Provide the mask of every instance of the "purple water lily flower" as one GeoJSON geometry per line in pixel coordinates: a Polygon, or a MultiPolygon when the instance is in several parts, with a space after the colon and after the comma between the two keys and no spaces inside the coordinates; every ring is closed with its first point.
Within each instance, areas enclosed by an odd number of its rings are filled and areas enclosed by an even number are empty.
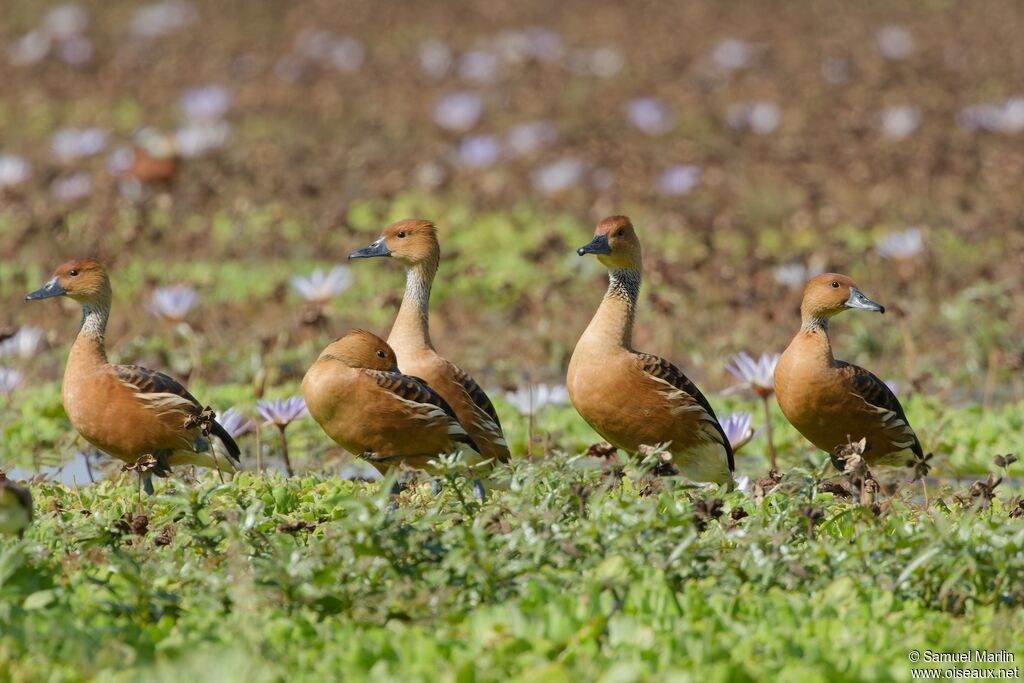
{"type": "Polygon", "coordinates": [[[208,120],[202,121],[197,121],[190,122],[176,131],[174,137],[175,149],[180,156],[186,158],[197,158],[212,150],[223,147],[230,137],[230,125],[223,121],[208,120]]]}
{"type": "Polygon", "coordinates": [[[886,234],[876,240],[876,249],[883,258],[900,260],[913,258],[922,252],[924,248],[922,231],[916,227],[912,227],[905,230],[886,234]]]}
{"type": "Polygon", "coordinates": [[[551,163],[540,168],[533,174],[532,179],[534,188],[541,193],[551,195],[558,194],[569,189],[578,184],[583,174],[584,168],[583,164],[578,159],[566,158],[551,163]]]}
{"type": "Polygon", "coordinates": [[[156,288],[146,306],[150,312],[171,322],[178,323],[184,321],[187,315],[195,306],[198,302],[198,295],[193,287],[186,285],[175,285],[166,287],[156,288]]]}
{"type": "Polygon", "coordinates": [[[66,40],[83,33],[88,25],[88,16],[85,10],[79,6],[71,4],[53,6],[47,11],[42,20],[41,29],[48,35],[57,40],[66,40]]]}
{"type": "Polygon", "coordinates": [[[11,63],[16,66],[27,66],[45,59],[50,52],[52,44],[52,39],[45,31],[37,29],[26,34],[12,43],[8,49],[8,53],[11,63]]]}
{"type": "Polygon", "coordinates": [[[31,163],[15,155],[11,154],[0,153],[0,189],[16,186],[26,181],[31,177],[32,171],[31,163]]]}
{"type": "Polygon", "coordinates": [[[433,79],[439,80],[446,76],[450,69],[453,61],[452,51],[446,43],[437,39],[430,39],[423,42],[420,46],[418,55],[420,67],[424,73],[433,79]]]}
{"type": "Polygon", "coordinates": [[[459,75],[463,80],[481,84],[492,83],[497,79],[500,65],[497,57],[493,53],[481,50],[472,50],[462,55],[459,61],[458,68],[459,75]]]}
{"type": "Polygon", "coordinates": [[[105,149],[109,136],[107,131],[96,127],[89,128],[68,128],[57,131],[51,138],[51,151],[58,160],[65,163],[100,153],[105,149]]]}
{"type": "Polygon", "coordinates": [[[505,145],[509,153],[514,156],[524,156],[553,144],[558,139],[558,129],[551,121],[540,120],[516,125],[506,134],[505,145]]]}
{"type": "Polygon", "coordinates": [[[0,357],[9,356],[17,356],[22,359],[27,359],[33,356],[37,350],[43,334],[40,328],[32,326],[23,326],[13,335],[0,343],[0,357]]]}
{"type": "Polygon", "coordinates": [[[728,72],[744,69],[752,63],[754,55],[754,50],[748,42],[735,38],[727,38],[717,44],[712,53],[712,60],[722,69],[728,72]]]}
{"type": "Polygon", "coordinates": [[[217,420],[233,439],[256,430],[256,424],[254,420],[248,417],[241,411],[234,407],[230,407],[218,416],[217,420]]]}
{"type": "Polygon", "coordinates": [[[0,392],[9,394],[21,385],[23,377],[19,371],[12,368],[6,368],[0,367],[0,392]]]}
{"type": "Polygon", "coordinates": [[[90,175],[86,172],[80,171],[64,177],[60,177],[56,179],[51,183],[50,190],[52,196],[59,201],[66,202],[73,202],[88,196],[92,189],[92,183],[90,175]]]}
{"type": "Polygon", "coordinates": [[[56,53],[59,59],[69,65],[78,67],[87,64],[91,61],[93,54],[93,49],[92,42],[87,38],[83,36],[74,36],[61,42],[58,47],[56,53]]]}
{"type": "Polygon", "coordinates": [[[780,358],[780,354],[763,354],[756,360],[744,351],[733,356],[730,364],[726,364],[726,369],[752,389],[762,401],[764,412],[766,436],[768,443],[768,455],[770,466],[774,471],[776,467],[776,455],[772,435],[769,399],[774,393],[774,370],[780,358]]]}
{"type": "Polygon", "coordinates": [[[725,368],[732,374],[754,390],[760,396],[769,396],[774,393],[774,373],[775,367],[781,354],[763,354],[756,360],[744,351],[732,357],[731,361],[725,368]]]}
{"type": "Polygon", "coordinates": [[[257,409],[266,424],[272,424],[283,430],[292,422],[306,414],[307,410],[304,398],[299,396],[294,396],[286,399],[260,401],[256,402],[257,409]]]}
{"type": "Polygon", "coordinates": [[[919,126],[922,118],[920,110],[913,106],[906,105],[889,108],[883,111],[880,118],[880,125],[884,134],[891,139],[900,140],[909,137],[919,126]]]}
{"type": "Polygon", "coordinates": [[[192,4],[183,0],[167,0],[145,6],[135,11],[130,22],[130,31],[137,36],[148,38],[154,38],[181,29],[196,19],[197,14],[192,4]]]}
{"type": "Polygon", "coordinates": [[[352,277],[348,268],[344,266],[339,265],[334,267],[325,274],[320,268],[316,269],[308,276],[291,276],[290,281],[293,288],[307,301],[315,304],[322,305],[351,286],[352,277]]]}
{"type": "Polygon", "coordinates": [[[736,130],[749,130],[760,135],[766,135],[772,133],[778,126],[781,120],[781,114],[777,105],[768,101],[755,101],[746,103],[735,104],[729,107],[726,113],[726,124],[736,130]]]}
{"type": "Polygon", "coordinates": [[[435,105],[433,115],[435,123],[445,129],[459,132],[466,131],[473,127],[481,117],[483,109],[483,102],[479,93],[468,91],[461,91],[445,95],[439,99],[435,105]]]}
{"type": "Polygon", "coordinates": [[[464,166],[478,169],[490,167],[497,162],[501,154],[501,143],[494,135],[474,135],[463,139],[459,144],[455,152],[456,160],[464,166]]]}
{"type": "Polygon", "coordinates": [[[282,452],[286,467],[289,476],[293,476],[294,472],[289,455],[286,433],[287,426],[292,422],[308,413],[304,397],[294,396],[283,400],[279,398],[273,401],[257,401],[257,409],[267,424],[273,424],[279,430],[282,444],[282,452]]]}
{"type": "Polygon", "coordinates": [[[505,398],[510,403],[524,416],[534,415],[542,409],[549,406],[566,404],[569,399],[567,387],[563,385],[552,385],[542,383],[517,387],[515,391],[505,391],[505,398]]]}
{"type": "Polygon", "coordinates": [[[877,46],[883,57],[889,60],[900,60],[909,57],[914,47],[912,35],[904,27],[897,25],[887,25],[878,30],[875,35],[877,46]]]}
{"type": "Polygon", "coordinates": [[[523,35],[525,43],[525,48],[527,55],[543,62],[555,62],[561,59],[565,52],[565,45],[560,35],[554,30],[540,26],[535,26],[526,30],[523,35]]]}
{"type": "Polygon", "coordinates": [[[229,111],[231,104],[231,96],[227,89],[220,85],[212,84],[204,86],[186,89],[181,96],[179,104],[184,117],[191,121],[214,121],[223,118],[229,111]]]}
{"type": "Polygon", "coordinates": [[[700,168],[692,165],[678,164],[668,168],[661,173],[658,184],[662,193],[672,196],[680,196],[688,193],[697,186],[701,178],[702,172],[700,168]]]}
{"type": "Polygon", "coordinates": [[[638,129],[649,135],[658,135],[668,132],[673,126],[674,118],[668,107],[660,99],[653,97],[642,97],[630,101],[626,107],[626,113],[629,123],[638,129]]]}
{"type": "Polygon", "coordinates": [[[752,414],[745,411],[737,411],[731,413],[723,420],[720,423],[732,447],[734,452],[738,452],[741,448],[754,438],[758,432],[755,432],[752,426],[752,414]]]}

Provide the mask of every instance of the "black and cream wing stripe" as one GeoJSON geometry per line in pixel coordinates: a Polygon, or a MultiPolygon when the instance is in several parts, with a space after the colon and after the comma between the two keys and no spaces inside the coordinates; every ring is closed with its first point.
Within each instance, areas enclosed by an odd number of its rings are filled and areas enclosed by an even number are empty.
{"type": "MultiPolygon", "coordinates": [[[[118,379],[137,393],[136,398],[143,401],[159,414],[172,411],[184,412],[191,416],[200,416],[203,412],[203,407],[195,397],[177,381],[166,374],[136,365],[118,365],[113,368],[118,379]]],[[[219,423],[214,420],[210,422],[210,431],[224,444],[230,457],[235,461],[239,461],[241,452],[235,441],[219,423]]],[[[195,450],[197,444],[189,443],[186,448],[195,450]]]]}
{"type": "Polygon", "coordinates": [[[883,421],[885,431],[893,435],[893,446],[909,449],[916,455],[923,458],[923,449],[916,434],[912,428],[898,399],[889,387],[878,377],[866,369],[838,360],[839,366],[849,378],[855,395],[862,399],[871,410],[879,414],[883,421]]]}
{"type": "Polygon", "coordinates": [[[119,365],[113,367],[119,380],[129,385],[135,390],[143,394],[171,394],[182,398],[198,407],[201,407],[197,399],[193,396],[178,382],[166,374],[136,365],[119,365]]]}
{"type": "MultiPolygon", "coordinates": [[[[491,438],[494,443],[507,447],[500,421],[497,413],[488,396],[475,380],[463,370],[454,364],[448,363],[452,369],[454,378],[462,387],[470,399],[475,408],[475,418],[477,423],[491,438]]],[[[507,457],[501,459],[507,462],[507,457]]]]}
{"type": "Polygon", "coordinates": [[[700,412],[701,419],[713,426],[713,435],[722,445],[726,452],[729,470],[735,471],[734,454],[728,438],[721,426],[711,405],[693,382],[683,374],[681,370],[665,359],[651,354],[634,352],[642,370],[656,381],[668,385],[669,389],[663,392],[666,399],[679,404],[678,410],[700,412]]]}
{"type": "Polygon", "coordinates": [[[380,387],[390,392],[410,406],[424,419],[432,419],[445,418],[448,423],[448,431],[453,441],[465,444],[478,451],[478,447],[466,432],[449,404],[423,380],[396,372],[365,370],[380,387]]]}

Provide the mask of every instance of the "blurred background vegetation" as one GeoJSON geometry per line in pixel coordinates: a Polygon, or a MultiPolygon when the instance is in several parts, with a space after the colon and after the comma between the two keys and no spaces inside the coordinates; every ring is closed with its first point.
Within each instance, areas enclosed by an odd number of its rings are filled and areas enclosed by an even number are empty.
{"type": "MultiPolygon", "coordinates": [[[[293,388],[322,345],[356,325],[385,335],[401,296],[403,277],[396,263],[359,263],[339,274],[327,303],[312,301],[290,279],[330,270],[396,218],[430,217],[440,225],[444,258],[434,297],[432,335],[438,347],[492,390],[564,381],[564,364],[605,289],[603,268],[573,253],[605,214],[631,215],[644,242],[646,279],[635,345],[671,358],[713,396],[736,383],[723,366],[734,352],[781,352],[797,327],[800,289],[807,275],[826,269],[846,272],[891,312],[884,316],[846,315],[833,327],[838,353],[935,405],[1011,406],[1024,396],[1024,192],[1024,52],[1019,47],[1024,8],[1019,2],[839,2],[441,3],[228,0],[224,2],[94,0],[71,4],[8,0],[0,30],[0,338],[31,324],[44,330],[37,352],[0,358],[22,375],[6,404],[43,413],[56,410],[56,384],[78,320],[73,304],[25,305],[21,299],[66,258],[97,255],[112,271],[116,303],[108,338],[112,359],[160,367],[243,400],[255,373],[266,370],[269,388],[293,388]],[[180,314],[152,302],[161,288],[176,285],[193,289],[197,299],[180,314]]],[[[43,428],[31,421],[8,426],[6,434],[43,428]]]]}

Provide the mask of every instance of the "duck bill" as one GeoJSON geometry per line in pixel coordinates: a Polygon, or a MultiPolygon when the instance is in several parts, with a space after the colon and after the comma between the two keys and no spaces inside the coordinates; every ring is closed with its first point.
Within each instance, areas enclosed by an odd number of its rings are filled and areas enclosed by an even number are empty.
{"type": "Polygon", "coordinates": [[[607,235],[596,235],[588,244],[580,247],[577,251],[578,255],[582,256],[588,254],[603,255],[607,255],[611,254],[611,249],[609,244],[607,235]]]}
{"type": "Polygon", "coordinates": [[[350,259],[381,257],[389,257],[392,255],[386,244],[386,239],[382,237],[365,248],[350,253],[348,257],[350,259]]]}
{"type": "Polygon", "coordinates": [[[50,298],[65,295],[67,291],[59,284],[59,278],[54,277],[40,288],[26,295],[24,300],[29,301],[50,298]]]}
{"type": "Polygon", "coordinates": [[[845,307],[882,313],[885,313],[885,307],[869,299],[861,292],[856,288],[852,288],[849,297],[845,303],[845,307]]]}

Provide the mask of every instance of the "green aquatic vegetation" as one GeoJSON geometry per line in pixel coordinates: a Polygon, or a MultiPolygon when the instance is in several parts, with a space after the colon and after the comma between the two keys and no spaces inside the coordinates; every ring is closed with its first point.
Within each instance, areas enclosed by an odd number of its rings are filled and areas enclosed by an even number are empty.
{"type": "Polygon", "coordinates": [[[310,474],[288,479],[245,472],[223,485],[214,477],[161,480],[143,518],[134,513],[133,481],[108,481],[75,490],[47,482],[34,485],[38,519],[23,541],[0,540],[0,662],[9,680],[33,680],[45,669],[50,680],[147,680],[186,670],[200,680],[314,680],[343,671],[350,680],[594,680],[607,671],[629,681],[701,671],[701,680],[882,680],[909,679],[908,649],[1015,648],[1024,638],[1024,529],[1005,493],[984,511],[946,495],[924,510],[907,487],[873,511],[830,491],[812,470],[795,469],[776,487],[761,481],[751,492],[701,490],[650,477],[644,467],[613,461],[587,466],[577,458],[555,457],[529,465],[520,462],[498,474],[508,485],[479,504],[457,464],[446,465],[441,494],[432,497],[425,482],[391,497],[391,480],[364,485],[310,474]]]}

